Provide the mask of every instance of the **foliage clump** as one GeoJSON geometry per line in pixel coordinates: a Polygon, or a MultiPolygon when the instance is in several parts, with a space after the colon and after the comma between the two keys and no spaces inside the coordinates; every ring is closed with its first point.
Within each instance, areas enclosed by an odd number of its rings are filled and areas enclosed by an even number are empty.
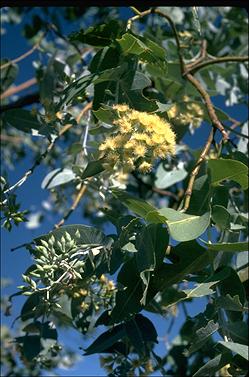
{"type": "Polygon", "coordinates": [[[103,152],[106,157],[107,163],[111,166],[117,166],[124,171],[129,172],[137,169],[142,173],[147,173],[151,171],[155,160],[159,158],[164,159],[168,156],[175,154],[176,140],[176,136],[169,123],[157,115],[138,111],[130,108],[124,104],[120,104],[112,106],[118,113],[118,118],[113,122],[117,127],[117,131],[114,136],[108,136],[104,142],[99,146],[99,150],[103,152]]]}

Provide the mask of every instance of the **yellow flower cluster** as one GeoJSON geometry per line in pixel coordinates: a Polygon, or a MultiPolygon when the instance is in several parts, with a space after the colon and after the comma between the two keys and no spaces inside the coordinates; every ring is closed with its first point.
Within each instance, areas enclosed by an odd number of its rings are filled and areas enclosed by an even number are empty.
{"type": "Polygon", "coordinates": [[[198,128],[203,120],[204,113],[202,109],[197,103],[191,102],[189,101],[189,97],[185,96],[184,95],[183,100],[180,107],[178,104],[173,105],[167,112],[168,115],[171,121],[175,124],[180,125],[184,125],[186,126],[190,124],[195,128],[198,128]]]}
{"type": "Polygon", "coordinates": [[[121,104],[112,106],[118,112],[118,118],[113,122],[117,126],[117,130],[113,136],[108,137],[99,147],[103,157],[106,156],[107,165],[112,168],[116,166],[125,172],[129,172],[133,170],[137,169],[142,173],[147,173],[151,171],[154,162],[158,157],[163,159],[170,155],[175,155],[176,137],[169,123],[157,115],[138,111],[130,108],[126,105],[121,104]]]}

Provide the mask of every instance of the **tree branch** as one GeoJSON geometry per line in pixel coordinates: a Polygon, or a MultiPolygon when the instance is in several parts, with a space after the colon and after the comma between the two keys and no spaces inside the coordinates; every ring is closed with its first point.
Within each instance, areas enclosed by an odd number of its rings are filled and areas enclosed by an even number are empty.
{"type": "Polygon", "coordinates": [[[56,224],[55,224],[54,228],[58,228],[64,224],[64,223],[69,217],[76,208],[78,205],[81,199],[86,191],[87,187],[88,186],[83,183],[82,183],[79,191],[72,205],[68,211],[60,221],[56,224]]]}
{"type": "Polygon", "coordinates": [[[1,100],[8,97],[12,96],[12,95],[24,90],[36,84],[37,82],[36,78],[32,78],[21,84],[17,86],[9,88],[3,93],[0,96],[0,100],[1,100]]]}
{"type": "Polygon", "coordinates": [[[191,173],[188,185],[186,192],[185,190],[184,205],[182,211],[183,212],[185,212],[189,207],[191,197],[193,189],[193,187],[195,179],[199,172],[202,163],[205,159],[207,154],[208,153],[212,143],[215,131],[213,128],[212,128],[207,140],[207,141],[201,154],[197,161],[197,162],[194,168],[191,173]]]}
{"type": "Polygon", "coordinates": [[[42,33],[42,34],[36,44],[29,50],[25,53],[18,57],[0,66],[0,70],[4,69],[11,65],[12,64],[14,64],[24,59],[28,56],[32,54],[35,50],[39,48],[40,44],[46,33],[42,33]]]}
{"type": "Polygon", "coordinates": [[[186,66],[187,72],[184,74],[189,73],[194,73],[201,69],[202,69],[210,65],[217,64],[225,63],[226,62],[230,63],[231,62],[245,62],[249,60],[249,56],[226,56],[222,57],[216,57],[216,58],[205,61],[197,61],[191,64],[186,66]]]}

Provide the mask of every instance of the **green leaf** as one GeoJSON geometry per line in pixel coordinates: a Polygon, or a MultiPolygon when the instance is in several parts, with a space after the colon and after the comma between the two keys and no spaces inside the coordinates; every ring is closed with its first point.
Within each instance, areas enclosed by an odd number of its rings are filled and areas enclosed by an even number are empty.
{"type": "Polygon", "coordinates": [[[249,360],[248,354],[249,356],[248,347],[248,346],[241,344],[232,342],[220,341],[219,340],[219,344],[220,344],[226,348],[237,354],[238,354],[242,357],[247,360],[249,360]]]}
{"type": "Polygon", "coordinates": [[[225,243],[216,243],[214,244],[208,243],[202,240],[208,248],[208,250],[212,251],[221,252],[219,251],[230,252],[239,252],[248,251],[248,243],[246,242],[225,243]]]}
{"type": "MultiPolygon", "coordinates": [[[[1,69],[0,82],[0,92],[2,93],[6,91],[10,86],[12,84],[13,84],[18,74],[19,70],[19,68],[17,64],[15,64],[11,63],[8,67],[1,69]]],[[[1,59],[1,66],[9,62],[9,60],[7,59],[1,59]]]]}
{"type": "Polygon", "coordinates": [[[151,321],[147,318],[145,317],[141,314],[137,314],[134,318],[129,321],[125,323],[125,327],[127,335],[129,338],[135,349],[138,354],[143,355],[146,353],[146,342],[154,342],[158,343],[157,338],[157,333],[155,328],[151,321]]]}
{"type": "Polygon", "coordinates": [[[176,246],[172,248],[170,255],[177,260],[176,262],[171,264],[165,263],[159,268],[152,281],[152,290],[156,292],[161,291],[161,292],[170,287],[174,284],[183,280],[188,274],[195,273],[203,269],[206,265],[210,263],[210,257],[204,248],[195,241],[190,241],[181,243],[176,246]]]}
{"type": "Polygon", "coordinates": [[[41,343],[41,339],[40,336],[36,335],[31,335],[29,336],[18,337],[14,340],[17,342],[22,344],[22,352],[24,357],[29,361],[33,360],[40,352],[43,348],[41,343]]]}
{"type": "Polygon", "coordinates": [[[114,197],[121,201],[123,205],[127,207],[129,210],[142,217],[143,218],[145,218],[148,212],[155,211],[155,208],[151,205],[145,201],[139,198],[136,198],[130,195],[123,191],[116,189],[112,189],[112,193],[114,197]]]}
{"type": "Polygon", "coordinates": [[[189,355],[194,352],[195,352],[201,348],[207,341],[211,336],[213,334],[219,329],[219,324],[214,322],[213,320],[210,320],[207,324],[206,326],[201,328],[196,331],[195,339],[193,343],[190,347],[188,351],[188,355],[189,355]]]}
{"type": "Polygon", "coordinates": [[[22,321],[25,321],[29,319],[34,317],[36,313],[38,312],[36,311],[41,309],[41,295],[39,292],[35,292],[30,296],[28,298],[24,304],[21,310],[21,313],[20,313],[22,321]]]}
{"type": "Polygon", "coordinates": [[[128,54],[132,54],[138,56],[140,60],[151,64],[155,64],[165,71],[164,74],[166,74],[167,65],[166,64],[166,53],[165,49],[164,49],[154,42],[148,39],[149,38],[144,38],[140,36],[134,35],[129,32],[122,35],[122,38],[117,40],[118,44],[119,44],[122,50],[123,54],[127,55],[128,54]]]}
{"type": "Polygon", "coordinates": [[[233,296],[233,297],[229,294],[224,295],[226,296],[221,296],[217,297],[215,301],[215,305],[219,308],[226,309],[224,310],[237,311],[242,312],[244,309],[242,304],[241,303],[238,295],[233,296]]]}
{"type": "Polygon", "coordinates": [[[155,186],[160,189],[164,189],[169,187],[185,179],[188,173],[187,172],[184,168],[179,166],[174,168],[169,171],[165,170],[164,165],[164,163],[160,163],[157,169],[156,174],[155,186]]]}
{"type": "Polygon", "coordinates": [[[22,109],[13,109],[5,112],[3,117],[3,121],[7,122],[10,126],[15,127],[15,128],[24,132],[32,134],[32,130],[39,130],[42,126],[39,122],[36,116],[32,115],[30,111],[22,109]]]}
{"type": "Polygon", "coordinates": [[[110,347],[119,340],[123,338],[125,335],[125,328],[123,324],[120,324],[107,331],[102,334],[86,349],[85,350],[84,356],[89,355],[96,353],[103,353],[104,351],[110,347]]]}
{"type": "Polygon", "coordinates": [[[141,300],[141,304],[146,305],[146,296],[149,283],[150,279],[150,273],[154,271],[163,261],[168,244],[169,238],[167,230],[159,224],[150,224],[143,228],[143,229],[137,237],[136,246],[137,249],[136,258],[137,267],[141,278],[145,287],[143,296],[141,300]]]}
{"type": "Polygon", "coordinates": [[[71,169],[67,168],[63,169],[56,169],[47,174],[43,180],[41,184],[41,188],[44,189],[51,189],[57,186],[62,185],[66,183],[68,183],[75,179],[75,174],[71,169]]]}
{"type": "Polygon", "coordinates": [[[143,291],[142,282],[139,275],[139,271],[137,269],[135,258],[133,258],[125,263],[122,267],[118,275],[117,281],[123,285],[125,289],[119,290],[116,294],[115,306],[113,308],[109,324],[113,324],[119,322],[128,318],[133,314],[138,313],[142,309],[141,300],[143,295],[143,291]]]}
{"type": "MultiPolygon", "coordinates": [[[[175,210],[170,208],[165,208],[158,210],[159,215],[163,216],[169,228],[169,231],[172,238],[178,241],[187,241],[198,238],[202,234],[204,233],[208,226],[210,221],[210,212],[207,212],[201,216],[189,215],[175,210]]],[[[147,216],[147,220],[149,220],[149,216],[147,216]]]]}
{"type": "Polygon", "coordinates": [[[220,354],[215,357],[204,364],[193,376],[194,377],[213,376],[215,375],[215,372],[219,371],[221,368],[228,364],[232,359],[232,354],[227,352],[220,354]]]}
{"type": "MultiPolygon", "coordinates": [[[[232,298],[233,297],[237,295],[239,296],[239,300],[243,306],[245,304],[246,296],[245,288],[241,282],[239,277],[236,271],[231,267],[227,266],[227,267],[230,271],[230,276],[225,279],[224,279],[218,284],[221,296],[224,297],[229,294],[232,298]]],[[[228,310],[226,310],[226,313],[229,320],[234,321],[242,320],[243,318],[243,313],[238,311],[228,310]]]]}
{"type": "Polygon", "coordinates": [[[103,164],[105,161],[105,159],[99,159],[101,160],[93,161],[89,161],[87,165],[81,176],[81,179],[86,179],[86,178],[94,176],[104,171],[105,170],[105,166],[104,168],[103,164]]]}
{"type": "Polygon", "coordinates": [[[224,180],[232,180],[240,184],[245,191],[248,187],[248,169],[246,165],[239,161],[228,159],[220,159],[222,158],[216,160],[212,159],[208,160],[208,167],[210,171],[211,177],[211,183],[214,187],[224,180]]]}
{"type": "Polygon", "coordinates": [[[112,20],[107,23],[89,27],[86,31],[85,31],[81,29],[80,31],[71,33],[69,37],[70,42],[71,41],[77,41],[94,46],[106,46],[110,45],[115,38],[119,35],[120,31],[120,23],[116,20],[112,20]]]}
{"type": "Polygon", "coordinates": [[[113,125],[113,122],[116,118],[117,120],[117,111],[115,110],[110,106],[103,104],[95,111],[93,111],[93,113],[97,118],[99,120],[107,124],[113,125]]]}
{"type": "Polygon", "coordinates": [[[188,214],[190,214],[201,215],[209,210],[210,202],[210,187],[209,176],[206,174],[197,178],[194,183],[193,190],[190,202],[190,205],[188,209],[188,214]]]}
{"type": "Polygon", "coordinates": [[[248,337],[249,329],[247,323],[246,323],[242,321],[237,321],[233,322],[229,322],[225,323],[225,327],[227,333],[228,332],[233,341],[238,342],[241,344],[249,345],[248,344],[248,337]]]}
{"type": "Polygon", "coordinates": [[[226,209],[225,207],[218,205],[214,205],[212,208],[212,219],[215,224],[220,228],[218,229],[224,230],[228,228],[230,224],[230,214],[226,209]]]}

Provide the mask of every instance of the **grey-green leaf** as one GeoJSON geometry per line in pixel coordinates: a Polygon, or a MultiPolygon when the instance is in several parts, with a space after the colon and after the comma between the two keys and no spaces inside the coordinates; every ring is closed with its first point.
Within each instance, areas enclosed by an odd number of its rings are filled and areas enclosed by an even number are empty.
{"type": "Polygon", "coordinates": [[[236,160],[228,159],[223,159],[221,158],[216,160],[212,159],[208,160],[208,167],[210,171],[211,177],[211,183],[214,187],[224,180],[232,180],[240,184],[245,191],[248,187],[248,167],[241,162],[236,160]]]}
{"type": "Polygon", "coordinates": [[[183,166],[174,167],[173,169],[169,171],[165,170],[164,165],[165,164],[161,163],[158,168],[156,172],[156,175],[155,186],[160,189],[167,188],[185,179],[188,173],[187,172],[184,168],[183,166]]]}
{"type": "Polygon", "coordinates": [[[242,357],[247,360],[249,360],[249,352],[248,346],[238,343],[222,341],[219,341],[219,344],[223,345],[226,348],[238,354],[242,357]]]}
{"type": "Polygon", "coordinates": [[[159,210],[158,209],[159,214],[165,217],[165,221],[168,225],[170,234],[172,238],[178,241],[187,241],[192,240],[197,238],[204,233],[208,226],[210,221],[210,212],[207,212],[201,216],[197,216],[185,214],[170,208],[164,208],[159,210]]]}
{"type": "Polygon", "coordinates": [[[43,189],[48,188],[46,189],[51,189],[55,187],[63,184],[68,183],[75,179],[75,174],[71,169],[67,168],[63,169],[56,169],[46,175],[42,182],[41,187],[43,189]]]}

